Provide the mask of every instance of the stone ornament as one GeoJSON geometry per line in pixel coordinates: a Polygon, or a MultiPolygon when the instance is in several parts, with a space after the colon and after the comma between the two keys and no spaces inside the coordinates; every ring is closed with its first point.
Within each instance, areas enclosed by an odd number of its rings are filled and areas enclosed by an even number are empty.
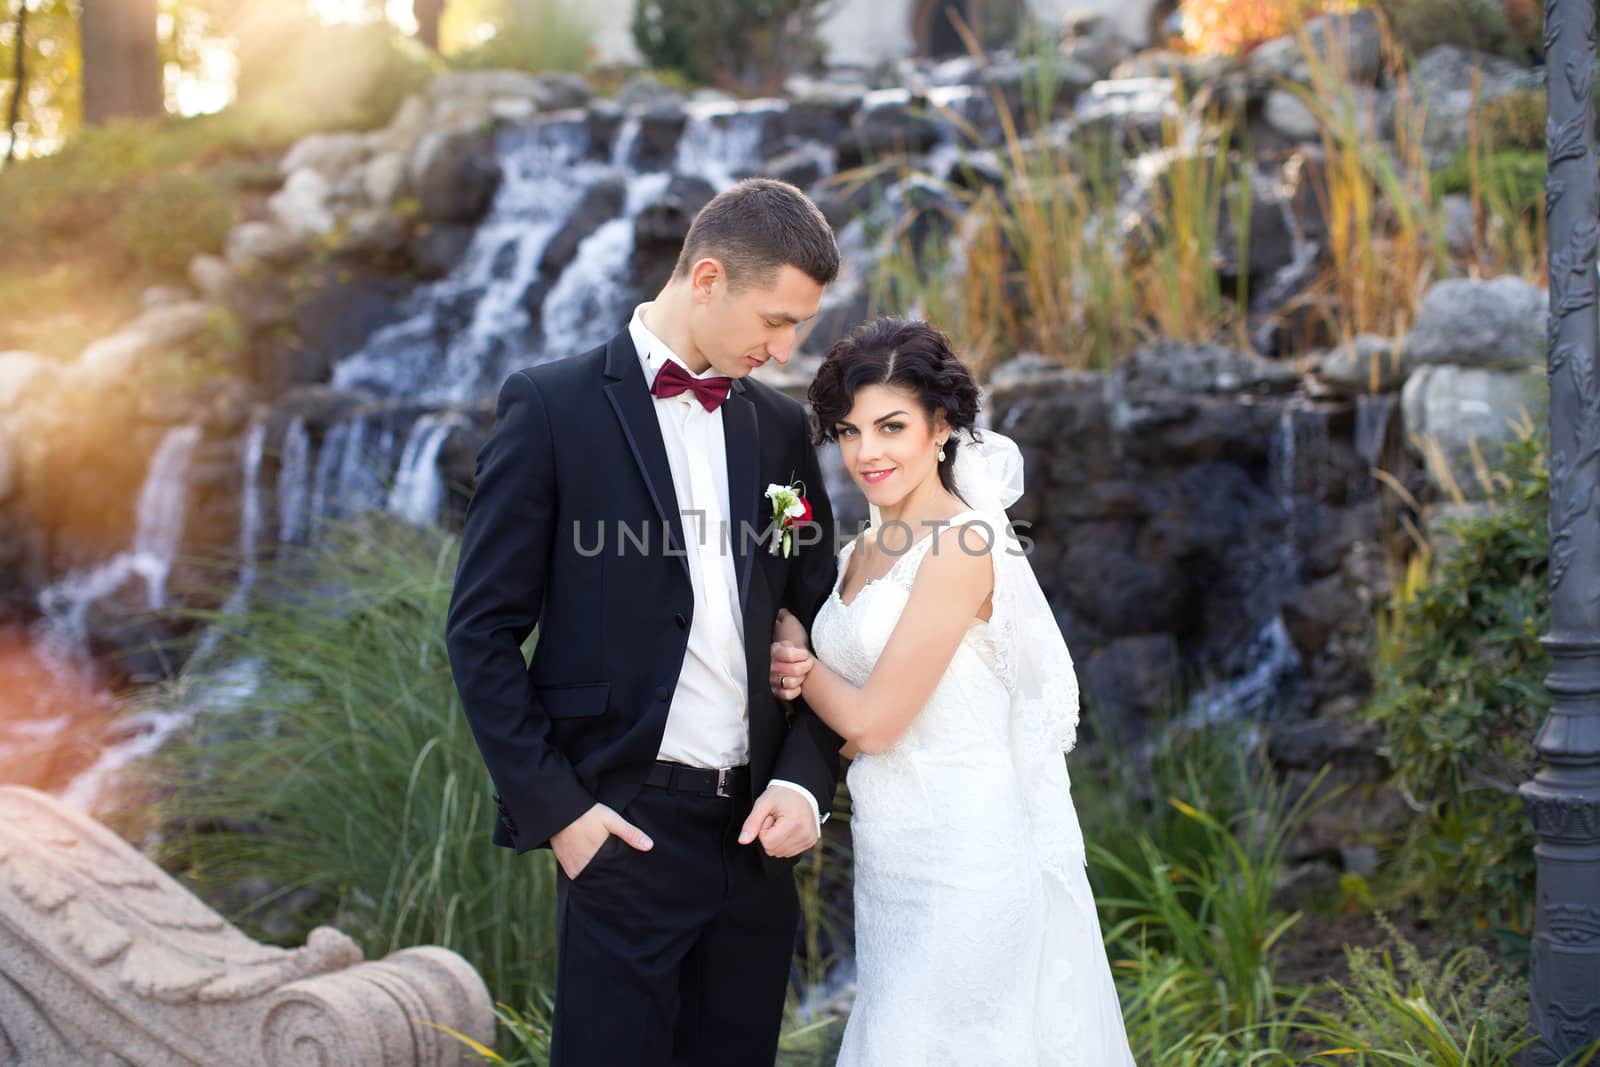
{"type": "Polygon", "coordinates": [[[496,1028],[490,995],[476,971],[456,953],[436,946],[409,948],[368,963],[354,940],[332,927],[316,927],[304,947],[289,950],[253,942],[116,834],[44,793],[21,786],[0,786],[0,1067],[82,1064],[164,1067],[398,1067],[466,1064],[470,1048],[441,1027],[492,1046],[496,1028]]]}

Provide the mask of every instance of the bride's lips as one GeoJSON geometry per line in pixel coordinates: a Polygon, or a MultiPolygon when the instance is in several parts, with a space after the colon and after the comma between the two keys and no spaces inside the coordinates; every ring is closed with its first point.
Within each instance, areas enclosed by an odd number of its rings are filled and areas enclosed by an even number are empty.
{"type": "Polygon", "coordinates": [[[861,471],[863,480],[870,484],[875,484],[884,480],[893,473],[893,468],[888,469],[861,471]]]}

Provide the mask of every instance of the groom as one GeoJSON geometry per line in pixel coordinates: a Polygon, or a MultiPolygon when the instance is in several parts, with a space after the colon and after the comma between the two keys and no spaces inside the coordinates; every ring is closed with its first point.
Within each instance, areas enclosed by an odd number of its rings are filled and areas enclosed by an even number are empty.
{"type": "Polygon", "coordinates": [[[669,283],[603,348],[520,370],[504,381],[495,426],[480,450],[447,623],[448,657],[466,715],[498,795],[494,842],[517,850],[552,847],[557,870],[558,977],[552,1045],[554,1067],[745,1067],[773,1063],[798,919],[792,862],[816,842],[835,789],[840,741],[803,704],[779,705],[766,685],[775,614],[784,607],[809,625],[835,580],[833,521],[802,405],[747,375],[770,358],[784,365],[840,263],[831,229],[815,205],[792,185],[752,178],[718,195],[695,218],[669,283]],[[788,556],[767,551],[774,511],[765,487],[802,481],[817,525],[797,533],[788,556]],[[537,643],[526,667],[519,647],[537,625],[537,643]]]}

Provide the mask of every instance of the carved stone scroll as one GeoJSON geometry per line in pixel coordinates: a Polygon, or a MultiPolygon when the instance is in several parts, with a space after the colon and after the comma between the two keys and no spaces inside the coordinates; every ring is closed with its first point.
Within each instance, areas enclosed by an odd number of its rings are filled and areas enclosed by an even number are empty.
{"type": "Polygon", "coordinates": [[[476,970],[452,951],[433,946],[406,949],[369,963],[351,938],[332,927],[315,928],[304,947],[292,950],[262,945],[244,935],[115,834],[43,793],[19,786],[0,786],[0,1067],[88,1065],[139,1067],[441,1067],[480,1061],[442,1026],[492,1046],[496,1026],[490,996],[476,970]]]}

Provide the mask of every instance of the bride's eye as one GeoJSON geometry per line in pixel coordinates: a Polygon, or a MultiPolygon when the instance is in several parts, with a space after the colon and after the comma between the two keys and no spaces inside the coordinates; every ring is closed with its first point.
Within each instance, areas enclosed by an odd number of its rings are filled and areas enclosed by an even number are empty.
{"type": "Polygon", "coordinates": [[[904,428],[904,424],[899,422],[887,422],[881,427],[884,431],[891,432],[897,432],[904,428]]]}
{"type": "Polygon", "coordinates": [[[854,428],[850,427],[836,427],[836,435],[841,439],[854,434],[855,432],[854,428]]]}

